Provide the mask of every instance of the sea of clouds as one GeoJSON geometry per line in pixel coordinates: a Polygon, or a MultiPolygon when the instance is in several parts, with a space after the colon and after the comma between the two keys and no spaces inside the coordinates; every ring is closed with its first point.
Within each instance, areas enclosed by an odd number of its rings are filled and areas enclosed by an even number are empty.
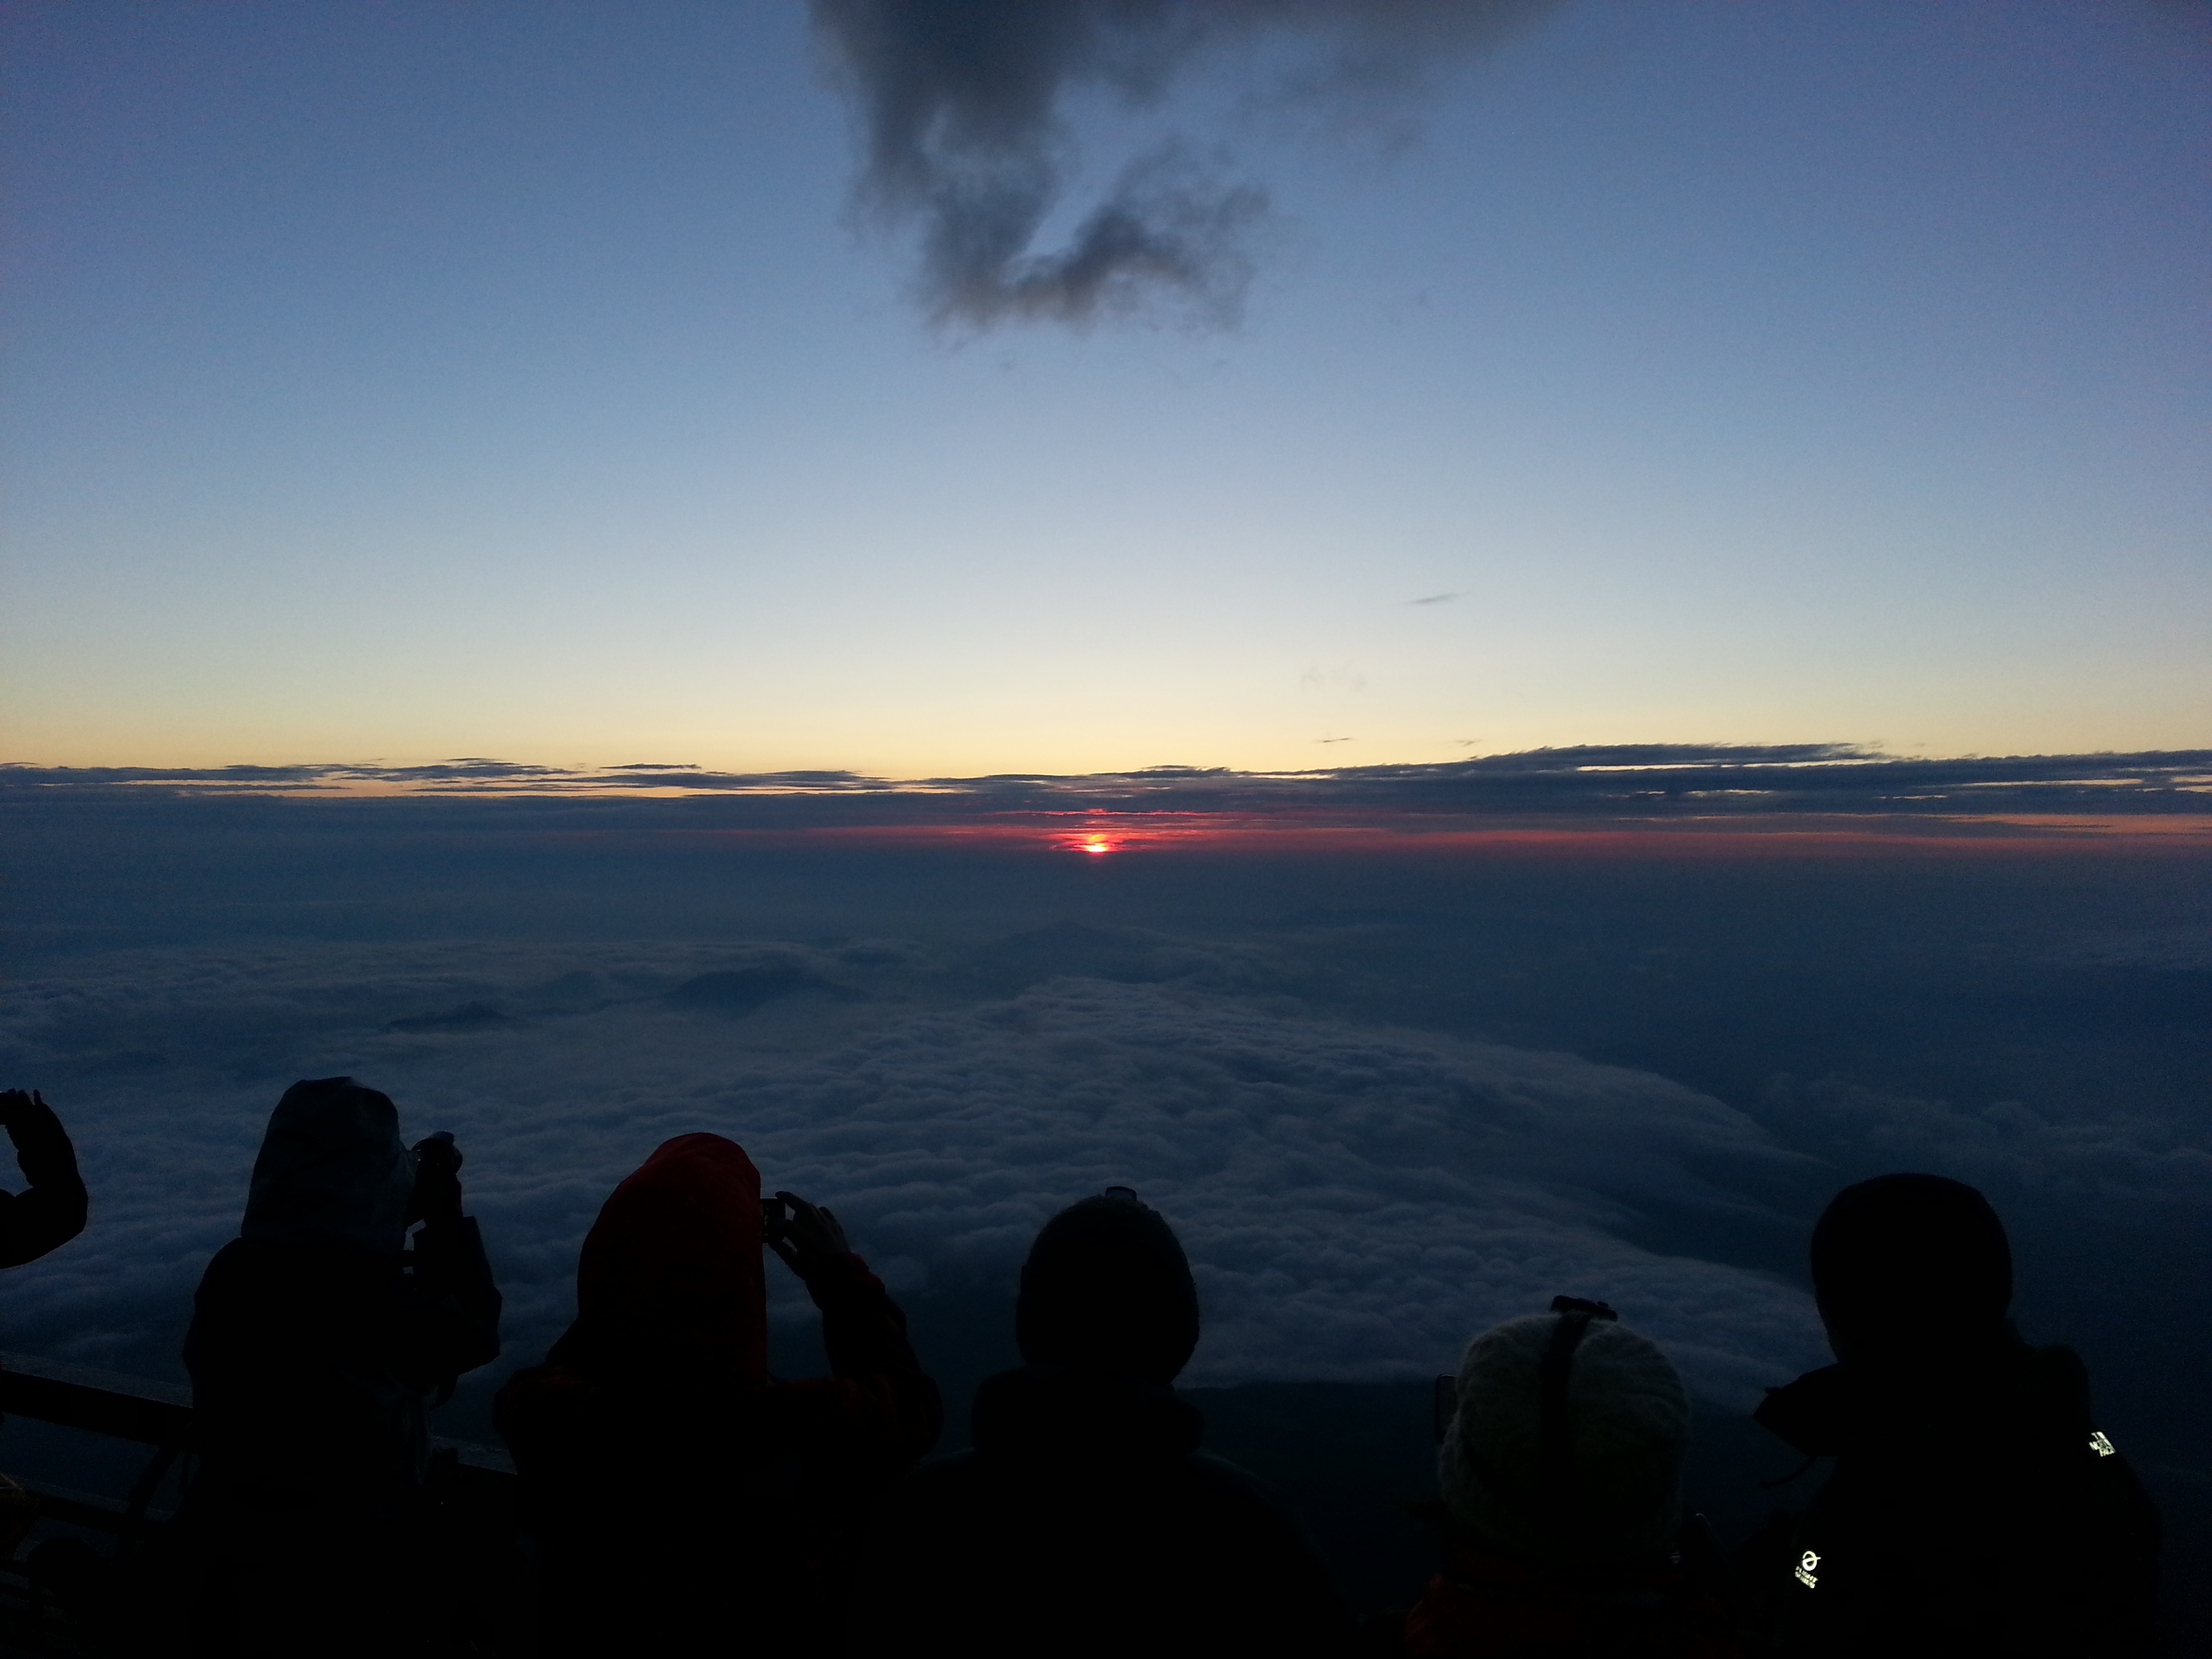
{"type": "MultiPolygon", "coordinates": [[[[1826,1354],[1808,1297],[1745,1240],[1802,1241],[1805,1197],[1882,1167],[1942,1168],[1999,1193],[2202,1214],[2212,1192],[2212,1153],[2153,1124],[2048,1121],[2017,1104],[1972,1110],[1827,1082],[1778,1083],[1750,1113],[1657,1075],[1571,1056],[1342,1020],[1284,993],[1281,963],[1264,949],[1120,931],[1062,927],[960,953],[911,943],[264,944],[131,950],[76,957],[0,995],[0,1074],[47,1091],[76,1137],[94,1201],[86,1235],[0,1285],[6,1347],[119,1371],[168,1376],[204,1263],[234,1232],[267,1111],[295,1078],[349,1073],[394,1096],[408,1136],[452,1128],[468,1154],[465,1178],[507,1296],[507,1361],[471,1380],[472,1394],[540,1354],[571,1316],[575,1250],[609,1189],[665,1138],[704,1128],[743,1142],[769,1182],[835,1206],[862,1253],[908,1297],[1004,1300],[1034,1231],[1059,1206],[1113,1183],[1132,1185],[1176,1223],[1205,1296],[1206,1334],[1186,1381],[1382,1380],[1446,1371],[1469,1334],[1567,1292],[1602,1297],[1668,1349],[1701,1397],[1735,1409],[1826,1354]]],[[[776,1318],[804,1322],[804,1293],[778,1272],[776,1318]]]]}
{"type": "MultiPolygon", "coordinates": [[[[711,1129],[745,1144],[769,1182],[834,1205],[862,1250],[903,1293],[1007,1287],[1036,1228],[1061,1205],[1112,1183],[1132,1185],[1175,1221],[1205,1294],[1206,1334],[1187,1380],[1382,1379],[1445,1370],[1470,1334],[1566,1291],[1605,1297],[1669,1349],[1700,1394],[1737,1404],[1820,1355],[1818,1326],[1804,1294],[1777,1276],[1637,1243],[1636,1197],[1724,1212],[1748,1202],[1698,1170],[1803,1163],[1738,1110],[1657,1076],[1571,1057],[1328,1021],[1276,997],[1236,994],[1234,954],[1164,946],[1152,983],[1066,975],[993,995],[909,945],[890,941],[824,950],[793,945],[270,945],[118,952],[9,989],[0,1005],[0,1052],[9,1079],[47,1089],[76,1136],[94,1200],[84,1237],[7,1279],[3,1309],[9,1346],[110,1370],[164,1370],[202,1266],[234,1231],[267,1110],[294,1078],[349,1073],[393,1095],[409,1136],[451,1127],[468,1153],[465,1177],[507,1296],[507,1354],[532,1359],[570,1318],[575,1249],[610,1188],[667,1136],[711,1129]]],[[[804,1317],[804,1298],[779,1276],[779,1318],[804,1317]]]]}

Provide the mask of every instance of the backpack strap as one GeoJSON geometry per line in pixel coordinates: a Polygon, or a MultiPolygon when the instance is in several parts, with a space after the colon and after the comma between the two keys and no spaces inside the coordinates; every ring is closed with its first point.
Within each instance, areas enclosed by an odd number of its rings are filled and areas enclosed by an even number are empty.
{"type": "Polygon", "coordinates": [[[1545,1488],[1564,1502],[1572,1477],[1572,1421],[1569,1395],[1573,1355],[1592,1321],[1617,1322],[1617,1312],[1606,1304],[1564,1295],[1554,1297],[1550,1310],[1560,1316],[1540,1364],[1540,1462],[1545,1488]]]}

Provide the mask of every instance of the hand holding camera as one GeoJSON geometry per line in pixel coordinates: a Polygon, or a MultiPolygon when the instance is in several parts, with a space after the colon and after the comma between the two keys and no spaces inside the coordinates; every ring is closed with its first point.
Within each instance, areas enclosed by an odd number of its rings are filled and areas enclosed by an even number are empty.
{"type": "Polygon", "coordinates": [[[416,1160],[416,1177],[408,1208],[407,1222],[458,1223],[462,1217],[462,1192],[458,1175],[464,1160],[451,1132],[437,1132],[417,1143],[412,1150],[416,1160]]]}
{"type": "Polygon", "coordinates": [[[19,1120],[19,1114],[35,1109],[44,1111],[46,1104],[37,1091],[0,1090],[0,1127],[12,1129],[19,1120]]]}
{"type": "Polygon", "coordinates": [[[763,1239],[802,1279],[830,1257],[850,1254],[850,1246],[841,1224],[828,1207],[815,1206],[789,1191],[778,1191],[772,1199],[763,1200],[763,1239]]]}

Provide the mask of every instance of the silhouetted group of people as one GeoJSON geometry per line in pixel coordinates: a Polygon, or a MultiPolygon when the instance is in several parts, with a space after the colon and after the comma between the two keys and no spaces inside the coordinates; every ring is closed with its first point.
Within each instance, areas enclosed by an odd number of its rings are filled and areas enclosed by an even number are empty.
{"type": "MultiPolygon", "coordinates": [[[[1808,1510],[1725,1555],[1682,1498],[1692,1408],[1674,1365],[1602,1303],[1569,1296],[1474,1337],[1451,1382],[1433,1503],[1441,1566],[1409,1610],[1356,1619],[1293,1514],[1248,1473],[1203,1449],[1204,1417],[1173,1385],[1200,1340],[1200,1301],[1170,1224],[1125,1187],[1079,1200],[1047,1222],[1024,1263],[1012,1321],[1023,1364],[977,1389],[970,1449],[932,1461],[943,1411],[895,1304],[829,1210],[763,1185],[745,1152],[719,1134],[671,1139],[613,1190],[581,1247],[574,1323],[498,1392],[494,1418],[514,1456],[532,1553],[526,1650],[549,1655],[1314,1656],[1398,1652],[1429,1659],[1751,1659],[1751,1656],[2125,1656],[2151,1650],[2160,1522],[2124,1459],[2094,1423],[2081,1364],[2069,1348],[2028,1346],[2012,1328],[2010,1252],[1998,1217],[1974,1189],[1931,1175],[1893,1175],[1844,1188],[1813,1232],[1812,1279],[1837,1362],[1769,1393],[1758,1422],[1831,1473],[1808,1510]],[[765,1252],[797,1273],[819,1310],[829,1376],[782,1381],[769,1373],[765,1252]]],[[[383,1655],[421,1651],[417,1589],[432,1572],[418,1521],[433,1465],[427,1418],[461,1375],[496,1358],[501,1299],[446,1135],[405,1146],[389,1098],[343,1078],[298,1083],[279,1103],[256,1161],[241,1230],[206,1268],[186,1346],[201,1452],[166,1550],[183,1650],[213,1656],[383,1655]]],[[[82,1229],[87,1200],[66,1134],[37,1096],[6,1091],[0,1109],[30,1188],[0,1199],[0,1264],[30,1261],[82,1229]]]]}

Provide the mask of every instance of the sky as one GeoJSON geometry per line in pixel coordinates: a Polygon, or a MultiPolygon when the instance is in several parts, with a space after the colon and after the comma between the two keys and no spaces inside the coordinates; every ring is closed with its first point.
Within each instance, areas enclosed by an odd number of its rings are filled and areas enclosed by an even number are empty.
{"type": "Polygon", "coordinates": [[[4,756],[41,766],[424,762],[465,755],[567,768],[672,762],[749,772],[840,768],[882,777],[1425,763],[1583,742],[1851,742],[1909,755],[2130,752],[2212,742],[2204,641],[2208,63],[2205,14],[2178,3],[1333,4],[1129,9],[1144,27],[1085,33],[1093,5],[921,7],[1018,34],[1012,46],[890,30],[882,5],[13,3],[0,9],[8,104],[4,756]]]}

